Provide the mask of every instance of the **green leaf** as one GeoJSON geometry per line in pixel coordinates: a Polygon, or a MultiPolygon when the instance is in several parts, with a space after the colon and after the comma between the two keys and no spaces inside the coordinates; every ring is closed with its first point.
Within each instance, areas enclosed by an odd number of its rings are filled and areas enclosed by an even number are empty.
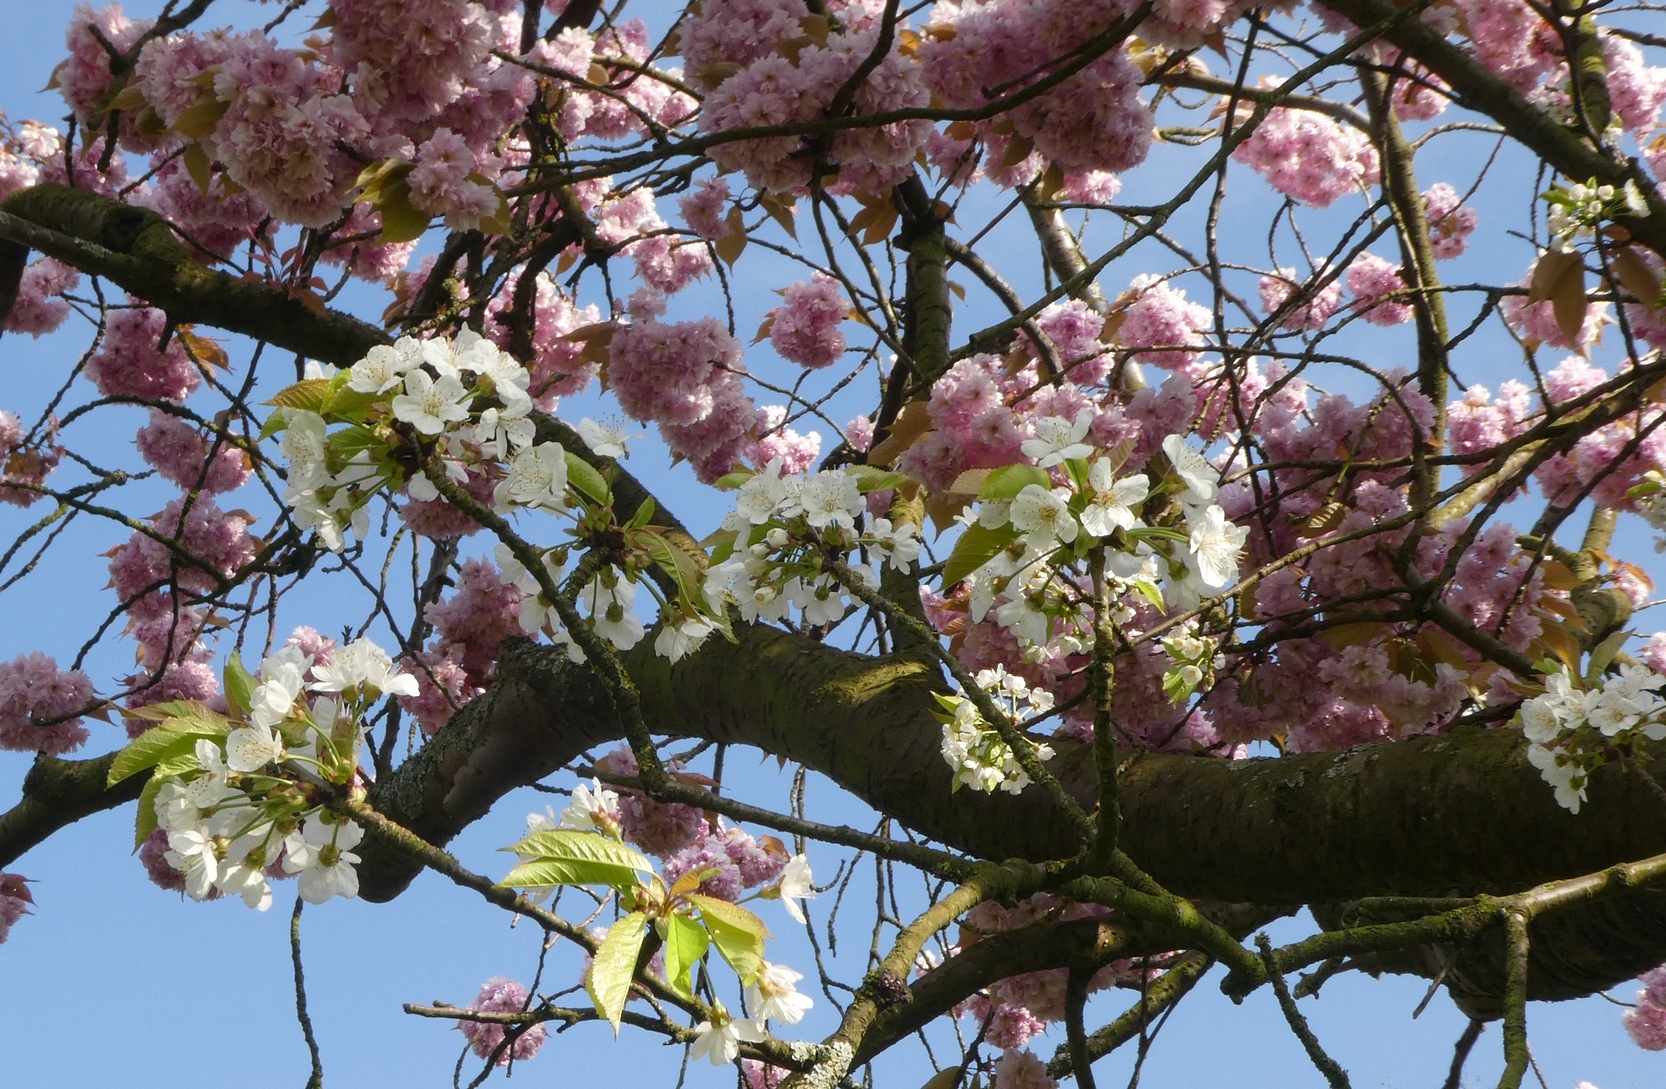
{"type": "Polygon", "coordinates": [[[228,658],[223,674],[226,697],[230,708],[239,715],[246,715],[251,704],[252,695],[258,685],[255,679],[245,668],[238,653],[234,651],[228,658]]]}
{"type": "Polygon", "coordinates": [[[498,883],[500,887],[533,888],[546,888],[567,885],[581,886],[604,885],[622,891],[633,888],[638,884],[632,869],[605,863],[589,861],[541,859],[518,864],[498,883]]]}
{"type": "Polygon", "coordinates": [[[721,476],[714,485],[723,489],[738,489],[753,477],[755,473],[748,470],[738,470],[721,476]]]}
{"type": "Polygon", "coordinates": [[[753,982],[762,969],[764,942],[771,935],[760,917],[744,907],[705,895],[691,894],[687,898],[699,911],[712,942],[745,985],[753,982]]]}
{"type": "Polygon", "coordinates": [[[593,1001],[597,1012],[607,1020],[617,1035],[623,1010],[629,995],[639,954],[646,934],[647,918],[643,913],[633,912],[618,920],[612,925],[594,955],[586,989],[593,1001]]]}
{"type": "Polygon", "coordinates": [[[409,183],[404,176],[381,183],[373,203],[381,215],[382,223],[381,244],[395,244],[417,240],[428,228],[430,218],[426,213],[419,211],[411,204],[409,183]]]}
{"type": "MultiPolygon", "coordinates": [[[[223,738],[228,731],[207,721],[198,719],[175,719],[162,722],[139,736],[117,754],[108,773],[106,786],[112,786],[140,772],[151,768],[165,761],[194,754],[196,740],[223,738]]],[[[190,766],[196,766],[193,756],[190,766]]]]}
{"type": "Polygon", "coordinates": [[[1010,524],[993,530],[974,524],[967,527],[956,542],[942,573],[943,584],[948,587],[962,580],[1007,548],[1017,538],[1017,532],[1010,524]]]}
{"type": "Polygon", "coordinates": [[[857,477],[859,490],[863,494],[890,489],[898,489],[918,482],[904,473],[885,470],[871,465],[847,466],[846,472],[857,477]]]}
{"type": "Polygon", "coordinates": [[[287,419],[284,412],[280,411],[270,414],[260,429],[258,439],[263,441],[272,437],[287,427],[287,419]]]}
{"type": "Polygon", "coordinates": [[[1027,486],[1034,484],[1047,491],[1052,486],[1051,479],[1046,470],[1030,465],[1009,465],[993,470],[984,482],[977,497],[980,501],[1009,500],[1015,497],[1027,486]]]}
{"type": "Polygon", "coordinates": [[[1596,686],[1616,655],[1629,637],[1623,630],[1611,634],[1591,650],[1585,677],[1587,688],[1596,686]]]}
{"type": "Polygon", "coordinates": [[[557,885],[607,885],[623,891],[636,887],[636,872],[653,872],[653,864],[639,852],[614,840],[586,831],[558,829],[533,832],[506,850],[518,853],[528,860],[513,869],[499,884],[518,887],[549,887],[557,885]]]}
{"type": "Polygon", "coordinates": [[[653,517],[657,509],[654,499],[647,495],[627,523],[627,528],[640,528],[647,525],[653,517]]]}
{"type": "Polygon", "coordinates": [[[264,403],[269,406],[322,413],[330,396],[330,380],[319,378],[304,380],[286,387],[264,403]]]}
{"type": "Polygon", "coordinates": [[[645,551],[663,571],[672,578],[683,598],[691,602],[702,600],[701,588],[705,572],[695,558],[666,539],[657,527],[643,527],[630,535],[629,540],[632,545],[645,551]]]}
{"type": "Polygon", "coordinates": [[[611,490],[605,479],[597,470],[581,457],[572,451],[564,451],[569,484],[598,503],[605,505],[611,502],[611,490]]]}
{"type": "Polygon", "coordinates": [[[691,969],[705,956],[710,944],[710,939],[705,929],[691,917],[673,913],[667,919],[663,936],[666,978],[671,985],[681,993],[688,994],[692,992],[691,969]]]}
{"type": "Polygon", "coordinates": [[[155,802],[164,780],[161,776],[152,776],[145,784],[139,796],[135,831],[134,850],[137,851],[158,827],[159,822],[155,807],[155,802]]]}

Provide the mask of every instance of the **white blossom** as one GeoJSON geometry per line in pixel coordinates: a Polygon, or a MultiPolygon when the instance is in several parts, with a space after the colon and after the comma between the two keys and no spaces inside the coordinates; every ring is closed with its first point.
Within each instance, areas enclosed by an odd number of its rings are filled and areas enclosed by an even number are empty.
{"type": "Polygon", "coordinates": [[[1089,472],[1090,502],[1079,517],[1083,528],[1096,537],[1107,537],[1116,529],[1131,530],[1139,523],[1131,508],[1146,499],[1149,492],[1149,480],[1144,474],[1131,475],[1120,480],[1114,480],[1114,470],[1109,460],[1101,458],[1094,461],[1089,472]]]}
{"type": "Polygon", "coordinates": [[[600,456],[615,458],[628,458],[628,443],[631,438],[640,437],[640,434],[629,434],[624,427],[611,424],[598,423],[591,418],[585,417],[578,423],[577,430],[581,438],[592,452],[600,456]]]}
{"type": "Polygon", "coordinates": [[[401,385],[406,373],[419,362],[415,357],[392,346],[377,345],[370,348],[365,357],[354,363],[350,370],[349,389],[368,394],[380,394],[401,385]]]}
{"type": "Polygon", "coordinates": [[[1179,477],[1186,486],[1186,494],[1181,498],[1190,505],[1199,506],[1210,503],[1218,493],[1219,473],[1202,454],[1190,448],[1180,435],[1169,435],[1164,439],[1162,447],[1179,477]]]}
{"type": "Polygon", "coordinates": [[[786,966],[763,962],[761,970],[746,991],[749,1007],[758,1021],[774,1020],[783,1024],[798,1024],[813,1005],[813,1000],[796,989],[795,983],[803,978],[802,974],[786,966]]]}
{"type": "Polygon", "coordinates": [[[500,509],[508,509],[511,505],[548,507],[555,509],[564,509],[567,484],[567,471],[564,448],[557,442],[547,442],[520,450],[509,462],[508,475],[495,486],[494,501],[500,509]]]}
{"type": "Polygon", "coordinates": [[[449,424],[468,418],[468,408],[460,403],[467,394],[457,377],[445,373],[437,380],[431,378],[425,370],[412,370],[404,379],[404,393],[392,398],[391,409],[396,419],[407,423],[424,435],[437,435],[449,424]]]}
{"type": "Polygon", "coordinates": [[[1241,552],[1248,535],[1248,528],[1227,521],[1223,507],[1211,505],[1191,523],[1190,548],[1197,561],[1198,573],[1205,585],[1213,589],[1224,588],[1237,577],[1241,552]]]}
{"type": "Polygon", "coordinates": [[[798,900],[816,896],[811,869],[806,856],[802,854],[795,854],[785,866],[776,888],[777,894],[782,901],[782,905],[791,917],[801,924],[807,921],[798,900]]]}
{"type": "Polygon", "coordinates": [[[1022,441],[1021,450],[1025,456],[1036,458],[1038,467],[1049,468],[1068,460],[1084,458],[1092,452],[1092,446],[1082,442],[1093,420],[1092,409],[1083,408],[1073,422],[1063,417],[1051,416],[1037,418],[1034,423],[1037,438],[1022,441]]]}
{"type": "Polygon", "coordinates": [[[570,803],[559,815],[559,828],[586,831],[597,831],[617,839],[620,834],[617,793],[602,786],[599,780],[593,778],[590,787],[580,784],[574,788],[570,803]]]}
{"type": "Polygon", "coordinates": [[[1069,492],[1063,488],[1046,489],[1035,483],[1025,486],[1011,502],[1009,514],[1012,525],[1025,535],[1028,546],[1043,552],[1054,548],[1055,542],[1068,544],[1075,540],[1079,527],[1068,511],[1069,492]]]}
{"type": "Polygon", "coordinates": [[[705,1057],[716,1067],[733,1062],[738,1056],[740,1042],[761,1042],[767,1037],[757,1020],[731,1018],[719,1002],[712,1005],[712,1020],[702,1022],[695,1028],[698,1035],[691,1047],[691,1058],[705,1057]]]}
{"type": "Polygon", "coordinates": [[[820,529],[835,523],[847,529],[853,528],[855,517],[862,513],[864,504],[856,478],[843,472],[829,470],[816,473],[804,481],[799,493],[798,502],[810,526],[820,529]]]}

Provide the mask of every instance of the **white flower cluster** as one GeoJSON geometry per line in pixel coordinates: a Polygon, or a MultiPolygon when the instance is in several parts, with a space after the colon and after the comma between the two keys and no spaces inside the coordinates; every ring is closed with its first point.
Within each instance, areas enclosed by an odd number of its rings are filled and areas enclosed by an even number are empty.
{"type": "Polygon", "coordinates": [[[1610,184],[1600,184],[1593,178],[1586,183],[1571,183],[1565,189],[1556,189],[1545,195],[1549,206],[1547,225],[1551,238],[1551,250],[1565,252],[1571,251],[1577,239],[1593,237],[1602,221],[1611,217],[1622,208],[1635,215],[1645,216],[1649,214],[1648,206],[1635,182],[1628,181],[1621,190],[1610,184]]]}
{"type": "MultiPolygon", "coordinates": [[[[361,414],[373,408],[437,443],[448,477],[460,486],[467,482],[467,466],[487,461],[505,462],[507,473],[493,495],[500,512],[519,506],[565,509],[567,480],[563,448],[557,443],[535,444],[528,371],[492,342],[465,328],[455,339],[402,337],[392,346],[374,346],[341,377],[318,372],[332,393],[315,395],[319,410],[347,398],[361,414]]],[[[330,435],[324,414],[303,407],[282,408],[284,434],[279,446],[289,464],[285,499],[300,526],[313,529],[326,547],[340,552],[348,528],[361,540],[369,524],[365,505],[374,493],[404,473],[371,451],[397,440],[387,428],[355,427],[330,435]]],[[[419,472],[404,481],[411,498],[426,501],[439,497],[435,485],[419,472]]]]}
{"type": "MultiPolygon", "coordinates": [[[[1174,472],[1174,482],[1156,490],[1147,474],[1116,475],[1120,462],[1104,455],[1085,461],[1094,449],[1084,442],[1092,416],[1086,409],[1072,423],[1056,416],[1035,421],[1039,437],[1023,443],[1023,453],[1038,459],[1038,469],[1062,464],[1069,483],[1060,487],[1028,482],[1009,499],[986,498],[961,515],[962,524],[1009,535],[1012,540],[969,574],[971,619],[981,621],[993,611],[995,622],[1011,631],[1028,653],[1066,641],[1070,650],[1080,650],[1092,640],[1081,574],[1070,571],[1094,540],[1112,542],[1105,556],[1106,575],[1122,595],[1131,594],[1184,611],[1227,588],[1235,580],[1248,529],[1231,522],[1218,502],[1219,473],[1179,435],[1168,436],[1162,445],[1174,472]],[[1185,529],[1150,524],[1141,517],[1147,502],[1170,488],[1176,492],[1185,529]]],[[[1115,619],[1125,624],[1134,613],[1125,605],[1115,619]]]]}
{"type": "Polygon", "coordinates": [[[1601,744],[1617,747],[1645,739],[1656,741],[1666,739],[1666,704],[1657,693],[1666,678],[1641,665],[1621,665],[1618,677],[1609,678],[1599,687],[1580,690],[1565,672],[1548,673],[1545,693],[1524,702],[1520,712],[1521,729],[1531,743],[1527,757],[1555,791],[1557,803],[1576,814],[1585,798],[1589,773],[1606,761],[1602,753],[1594,750],[1601,744]],[[1589,731],[1599,733],[1605,742],[1598,743],[1589,731]]]}
{"type": "Polygon", "coordinates": [[[1187,698],[1201,686],[1212,680],[1215,671],[1226,667],[1225,655],[1218,653],[1218,640],[1199,634],[1196,620],[1189,620],[1173,633],[1160,641],[1174,665],[1164,675],[1164,690],[1171,700],[1177,703],[1187,698]]]}
{"type": "MultiPolygon", "coordinates": [[[[962,696],[935,696],[944,710],[938,716],[942,724],[941,753],[954,773],[952,791],[965,786],[988,794],[998,789],[1011,794],[1019,794],[1031,781],[1009,746],[987,722],[972,701],[962,696]]],[[[1020,705],[1026,705],[1030,715],[1045,714],[1053,708],[1055,698],[1045,689],[1031,688],[1023,677],[1006,672],[1003,665],[979,671],[973,679],[1014,722],[1025,717],[1020,705]]],[[[1053,758],[1054,750],[1042,742],[1034,746],[1035,757],[1044,761],[1053,758]]]]}
{"type": "Polygon", "coordinates": [[[306,802],[286,764],[311,765],[323,780],[350,780],[355,766],[362,708],[384,695],[416,695],[416,679],[397,671],[387,654],[369,640],[360,640],[338,650],[331,661],[320,663],[291,645],[264,660],[250,695],[247,724],[231,729],[222,741],[199,737],[183,768],[168,776],[160,766],[154,804],[158,827],[167,834],[166,861],[185,875],[186,892],[197,901],[219,894],[241,896],[247,905],[264,911],[273,900],[269,877],[275,868],[299,878],[300,896],[311,904],[358,894],[354,848],[363,836],[359,826],[306,802]]]}
{"type": "MultiPolygon", "coordinates": [[[[796,608],[806,625],[834,624],[843,618],[849,606],[849,592],[822,568],[824,555],[842,555],[864,546],[883,563],[904,572],[912,568],[922,548],[915,525],[871,517],[860,532],[855,522],[866,510],[860,479],[855,474],[830,470],[799,477],[782,474],[778,459],[739,487],[736,506],[722,526],[735,539],[732,555],[708,569],[705,595],[714,602],[731,595],[745,620],[782,621],[796,608]]],[[[852,569],[870,587],[878,585],[878,573],[865,564],[852,569]]]]}

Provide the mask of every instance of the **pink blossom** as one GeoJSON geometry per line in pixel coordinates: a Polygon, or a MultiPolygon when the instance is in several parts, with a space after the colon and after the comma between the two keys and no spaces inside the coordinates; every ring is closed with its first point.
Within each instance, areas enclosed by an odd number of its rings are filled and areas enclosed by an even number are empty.
{"type": "Polygon", "coordinates": [[[685,874],[701,871],[707,873],[698,887],[700,894],[731,902],[738,900],[745,887],[741,872],[727,850],[725,836],[708,834],[665,860],[663,870],[667,883],[672,883],[685,874]]]}
{"type": "Polygon", "coordinates": [[[0,945],[6,941],[11,928],[22,915],[29,913],[28,906],[33,903],[32,897],[27,888],[28,879],[16,874],[0,873],[0,945]]]}
{"type": "Polygon", "coordinates": [[[796,281],[784,290],[785,303],[772,311],[771,344],[782,357],[810,369],[826,367],[837,361],[845,349],[845,339],[839,328],[850,308],[838,280],[817,272],[809,282],[796,281]]]}
{"type": "Polygon", "coordinates": [[[473,685],[460,660],[460,647],[442,642],[433,650],[425,651],[414,659],[409,656],[400,660],[401,669],[418,679],[418,693],[415,697],[405,696],[397,697],[404,710],[413,716],[426,736],[432,736],[449,721],[455,711],[466,705],[483,693],[485,688],[473,685]]]}
{"type": "Polygon", "coordinates": [[[64,452],[63,447],[56,442],[56,420],[49,420],[45,435],[29,443],[18,418],[10,412],[0,411],[0,502],[27,508],[43,497],[42,488],[46,479],[56,468],[64,452]]]}
{"type": "Polygon", "coordinates": [[[1412,317],[1414,307],[1404,299],[1408,288],[1397,267],[1385,259],[1368,252],[1359,255],[1349,267],[1345,275],[1348,290],[1355,296],[1352,306],[1370,323],[1383,326],[1391,326],[1403,323],[1412,317]]]}
{"type": "Polygon", "coordinates": [[[1457,192],[1448,183],[1440,182],[1431,187],[1422,194],[1430,235],[1431,249],[1436,259],[1447,259],[1459,256],[1467,249],[1469,237],[1477,225],[1478,215],[1472,207],[1460,206],[1457,192]]]}
{"type": "Polygon", "coordinates": [[[813,431],[803,434],[784,426],[787,414],[785,406],[770,405],[759,408],[756,413],[755,429],[759,436],[750,459],[759,465],[766,465],[775,460],[780,459],[784,473],[791,474],[804,473],[814,464],[820,453],[821,435],[813,431]]]}
{"type": "Polygon", "coordinates": [[[723,208],[730,195],[727,180],[719,176],[699,180],[695,192],[679,198],[678,206],[689,228],[702,238],[709,240],[717,240],[730,232],[724,217],[723,208]]]}
{"type": "MultiPolygon", "coordinates": [[[[1275,190],[1314,207],[1327,207],[1338,198],[1378,183],[1380,163],[1367,135],[1321,114],[1300,110],[1277,108],[1270,111],[1256,130],[1233,151],[1232,158],[1258,171],[1275,190]]],[[[1276,80],[1268,79],[1262,85],[1278,85],[1276,80]]]]}
{"type": "Polygon", "coordinates": [[[1135,297],[1125,310],[1124,319],[1116,334],[1118,341],[1127,347],[1147,349],[1133,356],[1137,361],[1182,374],[1192,375],[1200,358],[1196,349],[1204,345],[1203,331],[1210,327],[1211,317],[1207,309],[1186,299],[1184,291],[1175,289],[1153,276],[1143,275],[1131,282],[1130,293],[1135,297]]]}
{"type": "Polygon", "coordinates": [[[136,442],[141,456],[165,478],[184,490],[212,494],[230,491],[240,487],[252,474],[252,465],[246,451],[222,438],[216,447],[212,438],[203,434],[189,420],[152,408],[149,423],[138,432],[136,442]]]}
{"type": "MultiPolygon", "coordinates": [[[[473,1051],[479,1058],[490,1059],[495,1055],[497,1065],[508,1065],[511,1060],[522,1061],[532,1058],[546,1041],[546,1030],[541,1023],[530,1024],[515,1036],[512,1043],[499,1052],[509,1034],[510,1029],[501,1023],[461,1020],[457,1026],[468,1040],[473,1051]]],[[[472,1003],[466,1008],[475,1012],[518,1013],[527,1011],[532,1006],[526,988],[518,982],[499,976],[488,980],[472,1003]]]]}
{"type": "MultiPolygon", "coordinates": [[[[703,812],[696,807],[672,803],[661,803],[628,789],[619,789],[619,816],[625,838],[646,852],[664,858],[669,858],[708,834],[703,812]]],[[[596,761],[596,768],[624,778],[638,775],[638,765],[628,747],[621,746],[596,761]]]]}
{"type": "Polygon", "coordinates": [[[1666,1050],[1666,1006],[1642,999],[1635,1008],[1626,1012],[1622,1017],[1622,1022],[1627,1032],[1641,1049],[1655,1051],[1666,1050]]]}
{"type": "Polygon", "coordinates": [[[1315,292],[1310,291],[1309,282],[1300,281],[1296,270],[1280,267],[1275,275],[1261,278],[1259,285],[1260,296],[1264,310],[1270,314],[1277,312],[1295,295],[1302,300],[1281,318],[1278,327],[1293,332],[1313,331],[1322,328],[1339,306],[1341,301],[1342,285],[1339,278],[1333,277],[1315,292]]]}
{"type": "Polygon", "coordinates": [[[80,670],[60,671],[55,659],[36,650],[0,664],[0,749],[58,756],[78,748],[90,737],[77,713],[87,709],[94,697],[92,683],[80,670]]]}
{"type": "Polygon", "coordinates": [[[1031,1052],[1008,1049],[993,1064],[995,1089],[1056,1089],[1057,1080],[1048,1075],[1046,1064],[1031,1052]]]}
{"type": "Polygon", "coordinates": [[[177,338],[170,337],[165,347],[161,346],[162,335],[169,325],[163,311],[145,307],[112,310],[106,316],[104,337],[82,372],[105,396],[178,401],[189,395],[201,382],[201,373],[177,338]]]}
{"type": "Polygon", "coordinates": [[[512,584],[503,582],[494,564],[480,559],[465,560],[456,578],[456,589],[450,597],[427,606],[423,616],[435,627],[441,641],[456,648],[455,659],[462,664],[474,686],[483,688],[496,678],[496,661],[502,641],[511,634],[520,634],[519,617],[521,605],[528,595],[512,584]]]}
{"type": "Polygon", "coordinates": [[[71,306],[59,296],[77,286],[81,278],[78,271],[51,258],[43,257],[30,263],[24,271],[11,312],[6,319],[4,329],[9,332],[24,333],[37,337],[55,331],[69,314],[71,306]]]}

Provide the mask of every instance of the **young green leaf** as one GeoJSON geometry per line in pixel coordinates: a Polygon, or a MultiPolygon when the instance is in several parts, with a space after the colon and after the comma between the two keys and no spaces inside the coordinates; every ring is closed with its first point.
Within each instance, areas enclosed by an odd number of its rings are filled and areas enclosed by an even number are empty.
{"type": "Polygon", "coordinates": [[[711,942],[705,928],[691,917],[674,913],[669,916],[664,925],[664,940],[665,971],[668,982],[681,993],[687,994],[692,992],[691,970],[705,955],[711,942]]]}
{"type": "Polygon", "coordinates": [[[610,928],[594,955],[586,988],[598,1013],[608,1021],[617,1036],[623,1010],[631,988],[637,960],[646,934],[647,918],[643,913],[633,912],[616,921],[610,928]]]}
{"type": "Polygon", "coordinates": [[[1027,485],[1034,484],[1046,490],[1052,487],[1051,479],[1047,471],[1033,465],[1009,465],[992,470],[979,490],[978,499],[982,501],[1014,499],[1027,485]]]}
{"type": "Polygon", "coordinates": [[[762,969],[764,942],[771,935],[760,917],[744,907],[705,895],[692,894],[686,899],[699,910],[710,939],[744,984],[750,984],[762,969]]]}
{"type": "Polygon", "coordinates": [[[140,735],[119,752],[112,763],[107,776],[107,786],[112,786],[140,772],[156,766],[161,762],[193,753],[197,739],[206,738],[214,739],[225,736],[225,731],[206,726],[182,725],[186,720],[176,719],[162,723],[140,735]]]}
{"type": "Polygon", "coordinates": [[[581,457],[572,451],[564,451],[569,484],[599,504],[606,505],[611,502],[611,490],[605,479],[597,470],[581,457]]]}
{"type": "Polygon", "coordinates": [[[653,864],[639,852],[614,840],[585,831],[556,829],[533,832],[506,850],[518,853],[528,860],[513,869],[499,884],[506,887],[549,887],[557,885],[606,885],[623,891],[636,887],[636,872],[653,872],[653,864]]]}
{"type": "Polygon", "coordinates": [[[258,685],[255,679],[245,668],[238,652],[234,651],[228,658],[224,671],[224,686],[228,705],[238,715],[247,714],[253,694],[258,685]]]}
{"type": "Polygon", "coordinates": [[[946,586],[952,585],[968,576],[1006,548],[1016,539],[1017,531],[1009,525],[992,530],[975,524],[966,528],[957,541],[944,567],[942,578],[946,586]]]}

